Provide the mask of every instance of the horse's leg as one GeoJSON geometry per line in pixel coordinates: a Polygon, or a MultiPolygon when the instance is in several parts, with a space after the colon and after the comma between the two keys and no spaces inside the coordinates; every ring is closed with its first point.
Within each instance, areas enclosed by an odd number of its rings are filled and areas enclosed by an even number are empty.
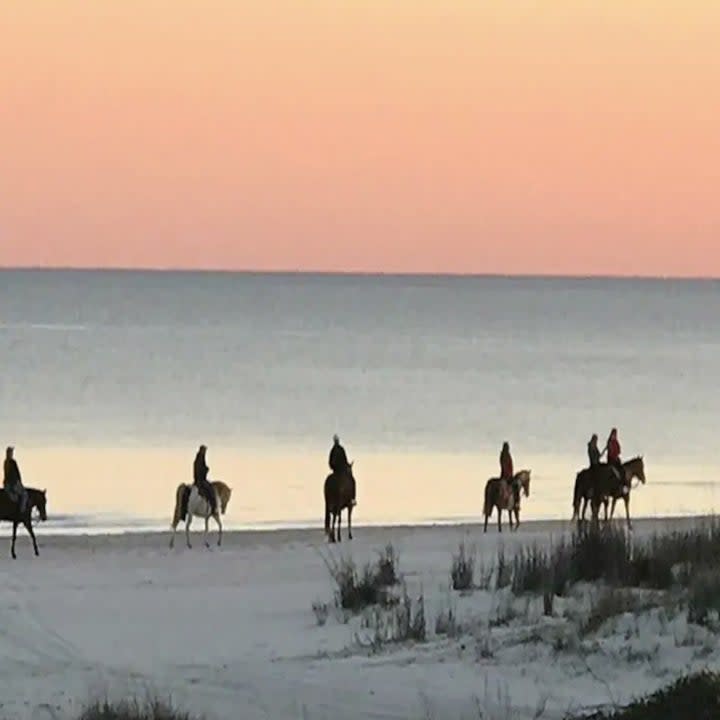
{"type": "Polygon", "coordinates": [[[39,556],[39,552],[33,528],[29,518],[23,521],[23,523],[28,532],[29,533],[33,543],[34,552],[36,556],[39,556]]]}
{"type": "Polygon", "coordinates": [[[352,524],[351,520],[352,516],[353,506],[351,503],[348,508],[348,540],[352,540],[353,536],[352,535],[352,524]]]}
{"type": "Polygon", "coordinates": [[[191,549],[190,534],[190,528],[192,520],[192,515],[188,508],[186,523],[186,543],[188,548],[191,549]]]}
{"type": "MultiPolygon", "coordinates": [[[[617,498],[613,496],[610,511],[610,520],[612,520],[614,513],[614,511],[616,506],[617,498]]],[[[606,516],[606,521],[607,519],[607,514],[606,516]]]]}
{"type": "Polygon", "coordinates": [[[177,523],[173,523],[171,526],[172,533],[170,541],[169,546],[172,549],[174,546],[175,536],[177,528],[177,523]]]}
{"type": "Polygon", "coordinates": [[[341,535],[341,526],[342,512],[342,508],[339,508],[337,515],[338,522],[337,529],[337,538],[338,542],[342,542],[341,535]]]}
{"type": "Polygon", "coordinates": [[[629,530],[632,530],[632,524],[630,519],[629,506],[629,495],[624,495],[623,497],[625,505],[627,525],[629,530]]]}
{"type": "Polygon", "coordinates": [[[13,521],[13,530],[11,546],[11,555],[13,559],[16,559],[15,547],[17,531],[18,521],[13,521]]]}
{"type": "Polygon", "coordinates": [[[587,512],[588,504],[590,504],[591,514],[592,516],[592,505],[587,497],[583,497],[583,502],[580,520],[579,521],[579,528],[587,527],[586,512],[587,512]]]}
{"type": "Polygon", "coordinates": [[[498,530],[501,534],[502,530],[501,517],[502,511],[500,505],[497,506],[498,514],[498,530]]]}
{"type": "Polygon", "coordinates": [[[222,540],[223,528],[221,519],[220,514],[219,512],[216,512],[215,516],[214,516],[219,528],[218,542],[218,546],[219,548],[222,544],[222,540]]]}
{"type": "MultiPolygon", "coordinates": [[[[209,523],[209,516],[205,516],[204,535],[204,543],[207,548],[209,548],[210,547],[208,539],[209,523]]],[[[208,506],[208,510],[209,512],[209,508],[208,506]]]]}

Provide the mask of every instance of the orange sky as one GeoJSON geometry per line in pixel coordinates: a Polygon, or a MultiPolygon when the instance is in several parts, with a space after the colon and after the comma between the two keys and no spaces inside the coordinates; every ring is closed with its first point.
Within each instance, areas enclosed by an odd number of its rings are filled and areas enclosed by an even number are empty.
{"type": "Polygon", "coordinates": [[[715,0],[485,0],[49,0],[5,0],[0,6],[0,265],[118,266],[503,273],[720,275],[720,4],[715,0]]]}

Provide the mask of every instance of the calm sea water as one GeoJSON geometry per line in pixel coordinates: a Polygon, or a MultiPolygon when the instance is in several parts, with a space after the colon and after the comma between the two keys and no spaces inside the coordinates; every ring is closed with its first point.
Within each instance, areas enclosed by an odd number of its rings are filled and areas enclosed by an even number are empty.
{"type": "Polygon", "coordinates": [[[60,530],[101,523],[106,527],[167,525],[177,483],[189,480],[196,445],[207,443],[211,475],[227,480],[235,489],[226,520],[229,527],[317,523],[321,513],[321,491],[332,434],[338,431],[356,465],[360,491],[356,522],[417,522],[478,517],[484,480],[496,472],[500,444],[509,439],[517,466],[533,469],[531,496],[522,507],[525,517],[568,517],[571,480],[585,461],[585,444],[593,431],[604,439],[612,425],[618,426],[624,455],[644,454],[649,483],[633,493],[634,514],[705,512],[714,508],[720,402],[720,282],[664,281],[45,271],[0,271],[0,444],[14,443],[28,485],[47,487],[60,530]]]}

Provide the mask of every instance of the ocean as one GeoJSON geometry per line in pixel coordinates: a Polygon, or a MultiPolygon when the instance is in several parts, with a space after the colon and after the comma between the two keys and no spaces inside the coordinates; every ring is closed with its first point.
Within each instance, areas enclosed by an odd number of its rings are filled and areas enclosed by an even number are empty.
{"type": "Polygon", "coordinates": [[[322,490],[333,433],[338,433],[355,465],[358,487],[357,524],[455,522],[480,519],[485,479],[497,474],[500,446],[509,440],[517,469],[532,469],[531,493],[521,508],[524,519],[570,518],[573,475],[586,464],[586,442],[595,431],[603,442],[612,426],[617,426],[624,459],[642,453],[649,481],[632,492],[632,514],[648,516],[713,512],[718,474],[717,424],[720,413],[720,282],[710,281],[171,272],[3,270],[0,279],[0,445],[14,444],[26,485],[48,489],[50,524],[57,532],[168,528],[177,484],[191,481],[193,456],[200,442],[207,445],[211,478],[226,480],[234,490],[225,520],[226,528],[322,525],[322,490]]]}

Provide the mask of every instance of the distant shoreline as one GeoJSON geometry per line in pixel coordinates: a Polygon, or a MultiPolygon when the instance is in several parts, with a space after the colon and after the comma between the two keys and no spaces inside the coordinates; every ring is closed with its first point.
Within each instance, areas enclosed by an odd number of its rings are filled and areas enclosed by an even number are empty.
{"type": "Polygon", "coordinates": [[[0,272],[41,272],[131,274],[223,275],[328,278],[355,278],[456,279],[533,280],[606,281],[690,282],[720,282],[720,276],[688,275],[590,274],[470,272],[466,273],[421,271],[343,270],[218,268],[212,267],[198,268],[150,267],[109,266],[105,267],[86,266],[18,266],[0,265],[0,272]]]}

